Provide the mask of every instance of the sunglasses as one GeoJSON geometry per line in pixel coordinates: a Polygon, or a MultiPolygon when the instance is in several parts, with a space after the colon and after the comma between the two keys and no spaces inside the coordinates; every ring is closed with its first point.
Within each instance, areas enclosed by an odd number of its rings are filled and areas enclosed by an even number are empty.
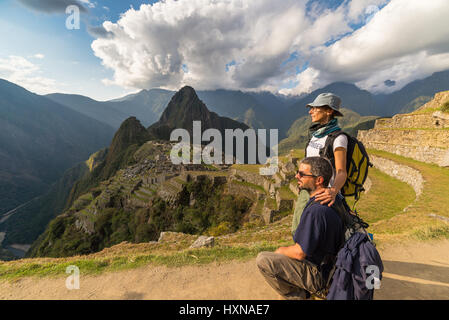
{"type": "Polygon", "coordinates": [[[315,175],[309,174],[305,174],[305,173],[298,170],[297,173],[298,176],[302,178],[303,177],[318,177],[315,175]]]}

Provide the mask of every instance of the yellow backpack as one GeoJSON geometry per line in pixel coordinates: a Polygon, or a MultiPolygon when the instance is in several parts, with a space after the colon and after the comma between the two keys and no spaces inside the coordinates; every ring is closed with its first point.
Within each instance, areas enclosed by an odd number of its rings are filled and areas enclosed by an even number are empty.
{"type": "Polygon", "coordinates": [[[340,130],[329,134],[324,147],[320,151],[320,156],[328,158],[335,169],[335,162],[333,150],[333,143],[338,136],[342,134],[346,135],[348,139],[347,156],[346,168],[347,170],[347,179],[345,184],[341,190],[342,195],[346,197],[350,196],[354,196],[355,200],[358,200],[362,191],[364,191],[363,185],[368,175],[368,169],[373,166],[369,159],[369,157],[363,144],[359,140],[340,130]]]}

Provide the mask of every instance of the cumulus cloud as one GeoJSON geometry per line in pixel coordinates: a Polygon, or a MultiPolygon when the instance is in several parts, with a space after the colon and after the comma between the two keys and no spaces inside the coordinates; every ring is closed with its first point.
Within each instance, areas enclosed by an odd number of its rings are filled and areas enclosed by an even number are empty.
{"type": "Polygon", "coordinates": [[[85,7],[93,8],[96,6],[88,0],[28,0],[17,0],[18,2],[31,9],[37,11],[47,13],[65,13],[67,7],[71,5],[75,5],[79,7],[81,12],[86,12],[89,10],[85,7]]]}
{"type": "Polygon", "coordinates": [[[2,78],[22,86],[31,91],[40,94],[44,94],[56,91],[55,90],[56,81],[52,79],[41,76],[39,67],[23,57],[17,56],[10,56],[7,58],[0,58],[0,78],[2,78]]]}
{"type": "Polygon", "coordinates": [[[353,82],[365,89],[376,91],[396,90],[412,80],[449,68],[449,30],[445,25],[445,18],[449,13],[449,6],[446,0],[423,1],[419,0],[348,0],[331,9],[321,5],[310,5],[307,0],[285,0],[277,2],[270,0],[167,0],[153,4],[146,4],[137,9],[132,8],[123,14],[117,22],[105,21],[101,27],[91,28],[90,32],[98,38],[92,44],[93,51],[106,67],[114,70],[114,77],[103,82],[138,89],[157,87],[177,89],[186,83],[200,89],[226,88],[231,89],[278,89],[288,82],[296,84],[281,92],[298,95],[313,90],[335,81],[353,82]],[[392,86],[384,79],[394,79],[396,85],[392,86]]]}
{"type": "Polygon", "coordinates": [[[292,46],[298,36],[298,31],[305,27],[305,1],[287,0],[276,2],[269,0],[250,1],[246,0],[182,0],[176,1],[168,0],[150,5],[142,5],[139,10],[131,9],[124,13],[117,23],[106,22],[102,25],[106,31],[115,35],[110,39],[98,39],[93,42],[92,47],[96,55],[102,59],[104,65],[114,70],[115,74],[111,82],[127,87],[144,88],[161,86],[175,90],[185,83],[202,89],[225,88],[255,88],[269,83],[287,71],[281,68],[282,62],[289,57],[292,46]]]}
{"type": "MultiPolygon", "coordinates": [[[[365,26],[330,46],[315,48],[310,58],[310,67],[318,71],[314,80],[317,85],[313,89],[317,88],[335,81],[343,81],[352,82],[363,88],[373,92],[389,92],[399,89],[411,81],[428,76],[434,72],[448,69],[449,41],[449,31],[445,20],[449,13],[449,6],[446,0],[436,0],[428,2],[417,0],[410,0],[405,2],[400,0],[392,0],[370,20],[365,26]],[[395,79],[396,86],[389,86],[384,79],[395,79]]],[[[299,75],[298,80],[301,86],[303,75],[299,75]]],[[[302,88],[298,86],[295,92],[301,92],[302,88]]],[[[308,84],[313,81],[306,76],[308,84]]]]}

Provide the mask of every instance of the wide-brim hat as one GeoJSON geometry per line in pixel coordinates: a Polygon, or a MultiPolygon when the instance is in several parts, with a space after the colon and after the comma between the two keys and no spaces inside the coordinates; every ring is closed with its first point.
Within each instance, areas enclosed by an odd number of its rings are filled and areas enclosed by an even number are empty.
{"type": "Polygon", "coordinates": [[[313,102],[306,105],[306,107],[320,107],[327,106],[334,110],[335,111],[335,115],[338,116],[343,117],[343,115],[340,111],[341,105],[341,98],[336,95],[332,93],[322,93],[317,96],[313,102]]]}

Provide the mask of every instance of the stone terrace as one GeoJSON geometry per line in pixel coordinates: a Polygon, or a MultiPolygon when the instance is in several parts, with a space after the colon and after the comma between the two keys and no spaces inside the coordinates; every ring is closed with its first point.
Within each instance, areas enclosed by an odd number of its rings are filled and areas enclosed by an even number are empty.
{"type": "Polygon", "coordinates": [[[384,151],[415,159],[416,160],[429,163],[434,163],[440,166],[449,166],[449,114],[439,111],[438,108],[444,103],[449,100],[449,91],[441,92],[436,94],[433,100],[423,106],[413,113],[407,114],[399,114],[390,119],[381,119],[377,120],[374,128],[366,131],[359,131],[358,138],[364,143],[365,147],[384,151]]]}

